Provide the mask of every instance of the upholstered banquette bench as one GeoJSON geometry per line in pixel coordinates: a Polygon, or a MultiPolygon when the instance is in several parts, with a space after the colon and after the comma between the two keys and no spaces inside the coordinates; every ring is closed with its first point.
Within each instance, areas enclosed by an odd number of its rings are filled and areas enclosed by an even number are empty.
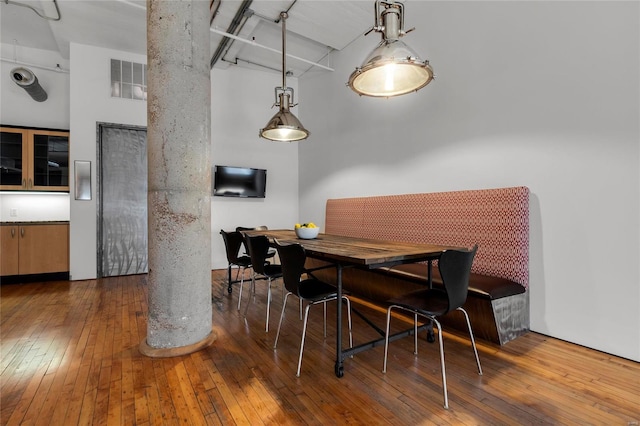
{"type": "MultiPolygon", "coordinates": [[[[478,250],[473,264],[467,301],[464,306],[469,314],[476,337],[503,345],[529,330],[528,262],[529,252],[529,190],[525,186],[495,189],[331,199],[326,202],[325,233],[355,237],[467,247],[478,244],[478,250]]],[[[424,262],[371,270],[354,268],[348,268],[343,270],[343,288],[356,296],[380,305],[397,295],[424,288],[427,282],[427,266],[424,262]]],[[[460,313],[452,312],[443,321],[447,326],[466,331],[464,319],[460,313]]],[[[335,272],[328,269],[315,272],[322,279],[335,283],[335,272]]],[[[442,286],[436,261],[433,266],[433,286],[442,286]]]]}

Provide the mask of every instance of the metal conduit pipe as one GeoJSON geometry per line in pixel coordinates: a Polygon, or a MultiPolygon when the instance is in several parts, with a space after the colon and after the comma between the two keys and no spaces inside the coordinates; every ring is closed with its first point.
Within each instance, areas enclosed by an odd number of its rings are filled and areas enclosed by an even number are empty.
{"type": "MultiPolygon", "coordinates": [[[[256,13],[249,8],[253,0],[243,2],[238,10],[233,20],[226,33],[236,36],[241,31],[242,27],[246,21],[242,22],[242,18],[247,18],[254,16],[267,21],[279,24],[281,19],[280,14],[275,20],[256,13]]],[[[210,68],[212,68],[218,60],[222,60],[226,62],[234,63],[234,61],[227,61],[224,57],[233,44],[233,40],[222,32],[212,29],[212,31],[226,36],[219,45],[211,60],[210,68]]],[[[289,12],[297,2],[299,0],[293,0],[290,5],[286,8],[285,12],[289,12]]],[[[216,6],[216,12],[220,5],[221,1],[220,0],[216,6]]],[[[311,63],[317,66],[322,66],[310,61],[302,60],[311,63]]],[[[236,40],[245,41],[245,40],[238,37],[236,40]]],[[[215,13],[212,16],[211,24],[212,24],[215,13]]],[[[263,47],[265,46],[258,45],[258,47],[263,47]]]]}
{"type": "Polygon", "coordinates": [[[211,12],[210,20],[209,25],[211,26],[216,15],[217,15],[219,7],[220,7],[221,3],[222,0],[212,0],[211,7],[212,7],[211,12]]]}
{"type": "MultiPolygon", "coordinates": [[[[226,32],[231,34],[235,34],[236,29],[237,30],[241,23],[250,6],[253,2],[253,0],[244,0],[238,10],[226,32]]],[[[210,69],[212,69],[225,50],[226,50],[227,46],[232,40],[226,36],[220,43],[217,48],[212,57],[210,63],[210,69]]]]}
{"type": "Polygon", "coordinates": [[[56,0],[52,0],[56,10],[57,17],[51,17],[43,14],[32,6],[28,4],[11,0],[4,0],[5,4],[18,6],[25,7],[31,10],[35,13],[40,17],[46,20],[57,21],[61,21],[61,16],[60,11],[56,0]]]}
{"type": "MultiPolygon", "coordinates": [[[[219,34],[231,39],[246,43],[256,47],[271,51],[275,53],[282,54],[280,50],[256,43],[255,41],[251,40],[244,39],[240,37],[218,30],[214,28],[210,28],[211,32],[219,34]]],[[[329,71],[334,71],[334,69],[326,66],[322,64],[315,62],[293,55],[287,53],[286,56],[309,64],[318,67],[325,69],[329,71]]],[[[223,58],[220,59],[226,62],[233,63],[235,61],[230,61],[223,58]]],[[[278,69],[278,73],[282,70],[278,69]]],[[[237,60],[242,58],[236,58],[237,60]]]]}
{"type": "Polygon", "coordinates": [[[7,58],[1,57],[0,61],[14,64],[32,68],[36,68],[49,71],[54,71],[56,72],[69,74],[71,72],[67,69],[62,68],[59,64],[55,67],[44,66],[32,63],[25,62],[14,59],[7,58]]]}

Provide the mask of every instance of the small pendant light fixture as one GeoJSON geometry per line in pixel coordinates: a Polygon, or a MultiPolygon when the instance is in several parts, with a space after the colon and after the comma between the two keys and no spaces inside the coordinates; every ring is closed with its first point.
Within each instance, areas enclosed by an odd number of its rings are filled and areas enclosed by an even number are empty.
{"type": "Polygon", "coordinates": [[[382,33],[382,40],[379,44],[366,58],[362,66],[356,68],[351,75],[347,84],[352,90],[361,95],[376,97],[393,97],[416,91],[430,83],[434,77],[433,70],[429,64],[429,61],[420,59],[417,54],[399,39],[415,28],[404,32],[404,4],[394,1],[390,2],[377,0],[375,4],[375,26],[364,35],[374,31],[382,33]]]}
{"type": "Polygon", "coordinates": [[[273,105],[279,107],[279,112],[274,115],[268,123],[266,127],[260,130],[260,136],[269,140],[290,142],[304,140],[309,136],[310,132],[305,128],[294,114],[290,112],[289,108],[298,105],[293,102],[294,89],[286,86],[286,20],[289,15],[285,12],[281,12],[280,16],[282,23],[282,87],[275,87],[276,103],[273,105]]]}

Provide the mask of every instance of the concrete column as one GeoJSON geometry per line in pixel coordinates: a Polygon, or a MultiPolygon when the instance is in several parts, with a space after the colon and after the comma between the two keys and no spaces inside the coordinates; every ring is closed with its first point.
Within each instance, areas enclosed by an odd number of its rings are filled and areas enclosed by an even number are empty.
{"type": "Polygon", "coordinates": [[[150,356],[176,356],[196,351],[210,344],[215,338],[212,327],[211,282],[211,235],[210,86],[210,69],[209,0],[147,0],[148,120],[147,142],[148,158],[148,251],[149,255],[147,336],[140,346],[141,353],[150,356]]]}

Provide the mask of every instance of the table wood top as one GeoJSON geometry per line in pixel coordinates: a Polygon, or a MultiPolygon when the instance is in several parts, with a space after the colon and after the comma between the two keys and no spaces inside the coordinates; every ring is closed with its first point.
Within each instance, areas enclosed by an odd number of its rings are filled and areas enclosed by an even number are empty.
{"type": "Polygon", "coordinates": [[[242,231],[248,235],[265,235],[272,239],[276,239],[281,243],[298,243],[303,246],[308,256],[332,262],[337,262],[373,268],[399,264],[417,262],[437,258],[445,249],[459,249],[459,247],[444,246],[432,244],[422,244],[349,237],[320,233],[316,239],[299,239],[293,230],[268,230],[254,231],[242,231]]]}

